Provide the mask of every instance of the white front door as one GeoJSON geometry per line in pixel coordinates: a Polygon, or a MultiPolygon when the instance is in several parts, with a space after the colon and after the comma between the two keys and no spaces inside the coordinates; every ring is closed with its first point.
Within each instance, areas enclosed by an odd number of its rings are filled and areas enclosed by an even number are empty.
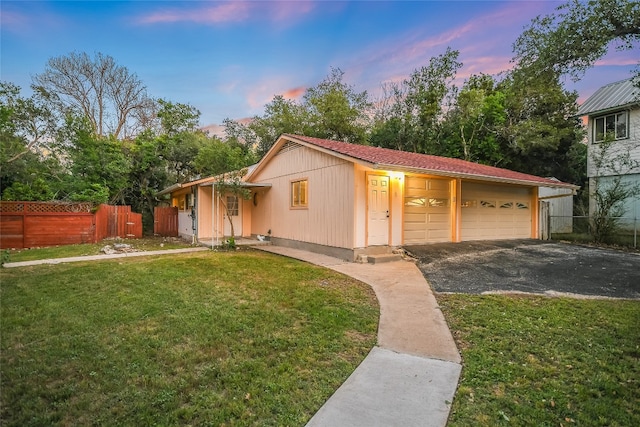
{"type": "Polygon", "coordinates": [[[242,204],[237,196],[228,195],[224,197],[223,201],[227,207],[227,209],[223,209],[223,217],[224,225],[223,223],[224,236],[231,236],[231,224],[228,215],[229,215],[233,224],[233,229],[235,237],[242,236],[242,204]]]}
{"type": "Polygon", "coordinates": [[[387,245],[389,242],[389,199],[390,195],[389,190],[389,176],[368,175],[368,245],[387,245]]]}

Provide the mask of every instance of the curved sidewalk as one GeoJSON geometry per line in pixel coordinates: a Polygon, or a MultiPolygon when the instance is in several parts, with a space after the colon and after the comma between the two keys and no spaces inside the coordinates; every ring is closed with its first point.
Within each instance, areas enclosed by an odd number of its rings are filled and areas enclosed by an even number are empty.
{"type": "Polygon", "coordinates": [[[377,296],[380,306],[380,317],[378,333],[378,343],[340,388],[328,400],[308,423],[306,427],[330,427],[445,426],[461,372],[461,359],[453,338],[428,284],[415,264],[404,261],[376,264],[357,264],[322,255],[300,250],[275,246],[265,246],[258,249],[298,259],[335,270],[369,284],[377,296]]]}

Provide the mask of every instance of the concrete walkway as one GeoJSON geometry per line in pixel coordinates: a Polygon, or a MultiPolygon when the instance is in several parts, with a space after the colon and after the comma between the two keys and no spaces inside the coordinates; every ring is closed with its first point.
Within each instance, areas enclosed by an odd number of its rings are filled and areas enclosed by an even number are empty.
{"type": "Polygon", "coordinates": [[[204,247],[193,247],[195,248],[172,249],[153,251],[144,251],[124,253],[114,254],[109,254],[82,256],[61,258],[16,262],[8,262],[3,265],[4,268],[21,267],[46,264],[55,264],[75,262],[113,259],[122,258],[146,256],[173,254],[192,252],[206,251],[211,249],[204,247]]]}
{"type": "Polygon", "coordinates": [[[258,249],[298,259],[334,270],[350,276],[370,285],[378,298],[380,306],[380,318],[377,344],[361,364],[309,422],[307,427],[330,427],[445,426],[461,370],[461,359],[453,338],[428,284],[415,264],[403,261],[378,264],[361,264],[351,263],[327,256],[300,250],[275,246],[265,246],[258,249]]]}

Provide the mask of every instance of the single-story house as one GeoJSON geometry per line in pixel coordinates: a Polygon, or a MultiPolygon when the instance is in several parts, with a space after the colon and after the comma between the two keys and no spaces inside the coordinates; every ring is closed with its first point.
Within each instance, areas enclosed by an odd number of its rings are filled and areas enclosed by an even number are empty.
{"type": "Polygon", "coordinates": [[[223,211],[215,207],[220,203],[238,207],[232,211],[237,236],[266,235],[277,245],[297,247],[353,261],[360,255],[388,252],[393,248],[405,245],[497,239],[539,238],[539,187],[559,188],[571,195],[578,187],[572,184],[461,160],[295,135],[283,134],[259,163],[251,167],[242,182],[252,192],[249,200],[235,200],[229,194],[216,194],[216,178],[208,178],[168,188],[160,194],[170,193],[173,205],[179,207],[181,215],[181,234],[206,241],[224,238],[230,230],[223,211]]]}

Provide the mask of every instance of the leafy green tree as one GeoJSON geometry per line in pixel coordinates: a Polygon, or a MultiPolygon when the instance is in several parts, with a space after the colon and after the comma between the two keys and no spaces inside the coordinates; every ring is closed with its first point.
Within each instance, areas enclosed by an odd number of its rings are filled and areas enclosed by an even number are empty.
{"type": "Polygon", "coordinates": [[[373,145],[415,152],[441,155],[447,153],[447,148],[441,139],[442,125],[442,120],[444,116],[445,104],[455,97],[456,88],[453,84],[457,71],[462,65],[458,60],[459,52],[448,48],[444,54],[431,58],[428,65],[414,71],[409,78],[397,85],[392,85],[389,91],[391,101],[385,105],[385,111],[376,113],[377,122],[371,136],[371,141],[373,145]]]}
{"type": "Polygon", "coordinates": [[[238,132],[239,123],[228,122],[234,126],[233,134],[242,134],[242,139],[247,143],[255,145],[256,154],[261,157],[268,151],[279,136],[284,133],[297,134],[363,144],[367,142],[367,132],[369,128],[369,112],[371,105],[366,91],[357,93],[353,87],[343,82],[344,73],[339,69],[332,69],[330,74],[316,86],[306,90],[302,102],[286,99],[279,94],[266,106],[264,115],[256,117],[246,127],[250,132],[238,132]]]}
{"type": "Polygon", "coordinates": [[[131,165],[123,149],[123,144],[112,136],[108,137],[102,137],[94,133],[92,125],[87,119],[68,116],[65,125],[58,133],[58,143],[68,162],[69,173],[66,182],[67,199],[78,201],[91,201],[97,203],[123,203],[125,190],[128,186],[128,178],[131,165]]]}
{"type": "Polygon", "coordinates": [[[446,142],[442,151],[445,155],[486,164],[496,165],[502,162],[504,158],[499,138],[499,131],[506,121],[505,94],[496,88],[496,84],[492,76],[486,75],[473,75],[465,83],[457,95],[455,103],[449,110],[445,118],[441,139],[446,142]]]}
{"type": "Polygon", "coordinates": [[[332,69],[328,77],[314,87],[308,89],[305,94],[303,104],[308,114],[309,126],[307,136],[311,136],[348,142],[362,144],[366,142],[368,123],[368,114],[371,104],[366,91],[357,93],[353,87],[343,83],[344,72],[339,69],[332,69]]]}
{"type": "Polygon", "coordinates": [[[558,77],[550,73],[534,77],[523,71],[515,70],[499,84],[499,89],[505,93],[506,120],[500,130],[501,144],[505,159],[500,166],[541,176],[553,176],[561,180],[580,184],[585,177],[585,168],[580,168],[580,176],[576,175],[576,171],[568,170],[567,165],[571,163],[573,155],[580,155],[580,150],[575,148],[583,140],[584,132],[579,121],[574,117],[577,110],[577,93],[563,89],[558,77]]]}
{"type": "Polygon", "coordinates": [[[55,196],[60,178],[64,173],[50,143],[54,129],[54,116],[46,104],[37,94],[25,99],[20,94],[20,88],[8,82],[0,82],[0,193],[4,199],[21,200],[47,200],[55,196]],[[11,191],[5,192],[10,187],[11,191]]]}
{"type": "Polygon", "coordinates": [[[308,112],[304,106],[292,100],[288,100],[278,94],[270,103],[265,106],[265,112],[263,116],[255,117],[247,127],[253,136],[248,139],[255,141],[257,155],[261,157],[269,150],[279,136],[286,133],[293,134],[306,134],[309,130],[309,124],[308,112]]]}
{"type": "Polygon", "coordinates": [[[519,68],[528,70],[534,74],[545,73],[551,71],[556,75],[569,74],[576,80],[599,59],[607,53],[613,43],[617,43],[617,49],[624,50],[634,49],[634,43],[640,39],[640,3],[636,1],[622,0],[591,0],[587,1],[571,0],[557,8],[557,13],[536,17],[530,25],[518,38],[514,44],[515,61],[519,68]]]}
{"type": "Polygon", "coordinates": [[[239,144],[229,143],[214,137],[209,139],[201,148],[194,160],[195,166],[200,175],[205,176],[213,176],[245,168],[254,162],[254,158],[252,154],[248,152],[239,144]]]}

